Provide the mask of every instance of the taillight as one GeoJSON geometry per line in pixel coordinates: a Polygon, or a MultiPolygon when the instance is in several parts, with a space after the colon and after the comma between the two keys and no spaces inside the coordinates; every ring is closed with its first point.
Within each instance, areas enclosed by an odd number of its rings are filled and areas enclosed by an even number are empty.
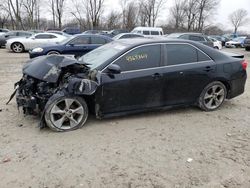
{"type": "Polygon", "coordinates": [[[241,65],[242,63],[242,67],[245,71],[247,68],[248,62],[246,60],[242,61],[241,65]]]}

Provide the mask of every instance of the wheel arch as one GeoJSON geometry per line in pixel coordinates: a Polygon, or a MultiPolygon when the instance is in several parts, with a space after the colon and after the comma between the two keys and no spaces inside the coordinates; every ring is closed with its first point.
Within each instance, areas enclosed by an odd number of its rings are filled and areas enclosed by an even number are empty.
{"type": "Polygon", "coordinates": [[[15,41],[10,44],[10,45],[11,50],[13,46],[15,43],[19,43],[23,46],[24,52],[26,50],[25,46],[22,42],[18,41],[15,41]]]}
{"type": "Polygon", "coordinates": [[[212,82],[217,81],[218,81],[225,85],[225,86],[227,90],[227,94],[226,98],[227,98],[231,90],[231,84],[230,83],[227,79],[219,77],[214,79],[213,78],[212,82]]]}
{"type": "Polygon", "coordinates": [[[47,50],[46,54],[49,54],[51,52],[56,52],[60,54],[62,53],[57,49],[58,50],[51,49],[49,50],[47,50]]]}

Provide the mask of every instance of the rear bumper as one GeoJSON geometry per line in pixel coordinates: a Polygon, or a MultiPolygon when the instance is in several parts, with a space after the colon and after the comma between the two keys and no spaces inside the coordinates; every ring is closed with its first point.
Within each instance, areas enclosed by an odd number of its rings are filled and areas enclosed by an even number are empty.
{"type": "Polygon", "coordinates": [[[227,98],[230,99],[231,99],[240,95],[244,93],[245,89],[246,80],[247,78],[247,74],[245,74],[242,78],[236,79],[231,81],[231,85],[230,92],[228,94],[227,98]]]}

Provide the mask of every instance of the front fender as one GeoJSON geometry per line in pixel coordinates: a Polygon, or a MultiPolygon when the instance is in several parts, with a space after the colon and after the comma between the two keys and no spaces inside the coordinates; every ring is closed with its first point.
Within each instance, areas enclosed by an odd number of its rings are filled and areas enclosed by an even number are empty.
{"type": "Polygon", "coordinates": [[[96,90],[99,85],[97,82],[88,79],[78,78],[71,78],[68,83],[66,87],[67,92],[71,94],[80,95],[92,95],[96,90]]]}

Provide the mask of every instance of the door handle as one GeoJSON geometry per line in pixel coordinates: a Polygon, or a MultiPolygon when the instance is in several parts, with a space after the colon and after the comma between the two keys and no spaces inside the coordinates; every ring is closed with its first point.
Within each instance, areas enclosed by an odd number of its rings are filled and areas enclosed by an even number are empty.
{"type": "Polygon", "coordinates": [[[162,77],[162,74],[158,73],[156,73],[151,76],[155,79],[158,79],[162,77]]]}

